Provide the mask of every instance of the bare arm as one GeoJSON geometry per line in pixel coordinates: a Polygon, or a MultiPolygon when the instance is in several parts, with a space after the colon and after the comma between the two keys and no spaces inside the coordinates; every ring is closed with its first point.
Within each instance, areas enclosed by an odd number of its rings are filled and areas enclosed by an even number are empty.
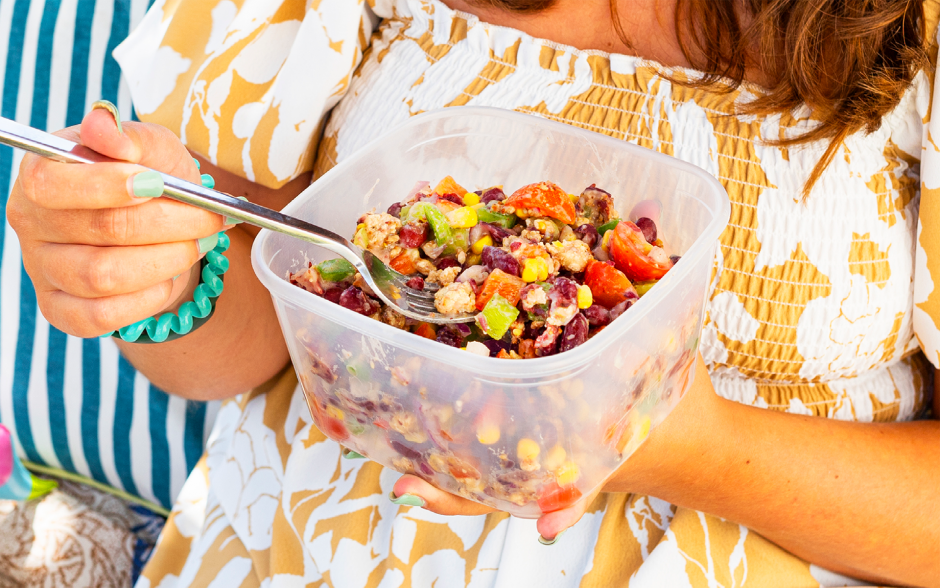
{"type": "MultiPolygon", "coordinates": [[[[699,357],[693,386],[672,413],[604,485],[603,492],[639,493],[658,497],[680,506],[706,512],[740,523],[806,560],[836,572],[869,580],[916,586],[940,586],[940,506],[935,493],[940,484],[940,422],[934,420],[908,423],[862,424],[776,412],[725,400],[715,394],[703,362],[699,357]]],[[[492,509],[439,490],[416,476],[405,475],[393,486],[395,495],[413,494],[425,499],[427,509],[442,514],[482,514],[492,509]]],[[[590,496],[571,507],[544,515],[537,521],[540,534],[549,539],[577,522],[594,498],[590,496]]]]}
{"type": "Polygon", "coordinates": [[[641,492],[662,498],[680,506],[711,513],[745,525],[794,554],[833,571],[870,580],[920,586],[940,586],[940,505],[935,494],[940,485],[940,422],[935,420],[904,423],[864,424],[790,414],[747,406],[718,397],[713,391],[703,363],[699,359],[693,388],[670,416],[606,486],[605,491],[641,492]]]}
{"type": "MultiPolygon", "coordinates": [[[[205,400],[228,397],[246,391],[270,379],[288,363],[289,357],[269,293],[255,276],[250,263],[250,248],[258,229],[249,225],[238,225],[227,232],[232,244],[227,254],[231,267],[224,277],[225,286],[212,317],[203,327],[178,340],[157,345],[132,344],[121,341],[117,344],[129,361],[155,384],[165,391],[190,398],[205,400]]],[[[216,167],[200,158],[201,172],[211,174],[216,181],[216,189],[237,196],[246,196],[251,202],[279,210],[310,184],[310,174],[305,174],[278,190],[266,188],[216,167]]],[[[193,290],[198,282],[198,265],[191,271],[189,288],[180,301],[191,299],[193,290]]]]}

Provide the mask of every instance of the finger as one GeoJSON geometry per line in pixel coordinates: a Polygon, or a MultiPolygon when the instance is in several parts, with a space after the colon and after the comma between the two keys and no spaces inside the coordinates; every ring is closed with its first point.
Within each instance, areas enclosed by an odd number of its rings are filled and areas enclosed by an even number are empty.
{"type": "Polygon", "coordinates": [[[540,542],[547,544],[553,544],[560,534],[578,522],[597,496],[599,492],[594,492],[572,505],[563,509],[544,514],[537,520],[537,528],[541,537],[540,542]]]}
{"type": "Polygon", "coordinates": [[[162,195],[163,181],[161,176],[138,165],[124,162],[87,164],[64,163],[34,156],[28,159],[24,157],[19,178],[24,195],[37,206],[48,209],[98,209],[139,205],[154,197],[162,195]]]}
{"type": "Polygon", "coordinates": [[[130,247],[96,247],[80,245],[46,243],[37,248],[31,261],[32,266],[42,268],[42,278],[55,289],[83,298],[99,298],[133,293],[147,288],[159,282],[173,279],[191,267],[198,261],[200,253],[195,240],[130,247]]]}
{"type": "Polygon", "coordinates": [[[42,313],[50,323],[66,333],[83,338],[97,337],[129,325],[158,313],[167,303],[173,290],[173,282],[167,280],[141,291],[109,297],[91,299],[78,297],[58,290],[37,292],[37,301],[42,313]]]}
{"type": "Polygon", "coordinates": [[[416,497],[424,502],[423,508],[435,513],[445,515],[478,515],[493,512],[493,508],[465,499],[439,489],[425,481],[413,475],[404,475],[398,480],[393,488],[394,497],[389,497],[398,504],[408,504],[414,506],[421,506],[410,501],[405,497],[416,497]]]}
{"type": "Polygon", "coordinates": [[[225,225],[223,216],[168,199],[158,198],[139,206],[90,210],[53,210],[35,209],[31,215],[18,215],[29,220],[31,233],[35,239],[48,242],[81,244],[99,246],[127,246],[174,242],[202,238],[221,231],[225,225]]]}
{"type": "Polygon", "coordinates": [[[122,122],[119,129],[112,112],[107,109],[94,109],[85,116],[79,130],[81,143],[97,152],[117,160],[134,163],[191,181],[199,183],[198,169],[185,147],[171,131],[159,125],[135,122],[122,122]]]}

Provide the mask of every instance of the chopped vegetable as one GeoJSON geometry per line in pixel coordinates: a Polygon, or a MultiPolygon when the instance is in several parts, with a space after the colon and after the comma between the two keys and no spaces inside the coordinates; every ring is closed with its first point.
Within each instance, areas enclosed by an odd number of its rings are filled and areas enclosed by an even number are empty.
{"type": "Polygon", "coordinates": [[[514,306],[519,302],[521,290],[526,284],[523,280],[515,276],[509,274],[499,269],[494,269],[486,279],[476,299],[476,305],[477,309],[482,311],[493,296],[498,294],[514,306]]]}
{"type": "Polygon", "coordinates": [[[599,235],[603,236],[604,234],[613,229],[621,222],[621,219],[614,219],[596,228],[599,235]]]}
{"type": "Polygon", "coordinates": [[[539,182],[525,186],[516,191],[508,198],[500,204],[500,209],[513,208],[517,216],[524,217],[549,217],[557,219],[566,224],[574,223],[577,217],[574,204],[566,192],[556,185],[550,182],[539,182]]]}
{"type": "Polygon", "coordinates": [[[583,494],[574,486],[560,486],[554,482],[550,482],[542,487],[539,493],[537,502],[540,509],[543,513],[547,513],[557,511],[572,505],[580,499],[583,494]]]}
{"type": "Polygon", "coordinates": [[[322,278],[329,282],[338,282],[348,278],[354,275],[356,271],[354,266],[346,260],[341,258],[327,260],[322,262],[315,267],[322,278]]]}
{"type": "Polygon", "coordinates": [[[511,324],[515,321],[519,314],[519,310],[498,293],[492,296],[478,317],[482,317],[478,322],[485,334],[495,339],[501,339],[505,335],[511,324]]]}
{"type": "Polygon", "coordinates": [[[628,278],[616,268],[603,262],[591,261],[588,265],[584,277],[585,283],[591,290],[594,301],[606,307],[611,308],[622,302],[638,298],[636,291],[628,278]]]}
{"type": "Polygon", "coordinates": [[[455,209],[446,215],[449,223],[452,228],[470,228],[474,226],[478,223],[478,219],[477,212],[471,207],[466,206],[464,207],[455,209]]]}
{"type": "Polygon", "coordinates": [[[477,205],[475,208],[479,221],[489,223],[506,229],[510,229],[520,222],[518,218],[515,214],[503,214],[491,211],[484,205],[477,205]]]}
{"type": "Polygon", "coordinates": [[[610,241],[609,247],[610,255],[619,270],[632,280],[642,281],[657,280],[663,277],[674,264],[662,248],[652,245],[646,241],[643,231],[632,222],[624,221],[617,226],[610,241]]]}

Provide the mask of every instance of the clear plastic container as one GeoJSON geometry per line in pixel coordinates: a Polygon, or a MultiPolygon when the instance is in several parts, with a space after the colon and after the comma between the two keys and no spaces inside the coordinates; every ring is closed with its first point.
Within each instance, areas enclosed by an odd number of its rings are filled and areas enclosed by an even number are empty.
{"type": "Polygon", "coordinates": [[[529,183],[548,180],[575,194],[594,183],[613,194],[618,210],[625,216],[642,200],[657,200],[662,206],[658,225],[668,253],[682,256],[678,264],[628,311],[580,347],[555,356],[523,360],[482,357],[416,336],[347,310],[288,283],[287,273],[335,256],[308,243],[264,230],[255,242],[251,256],[256,273],[272,295],[294,364],[314,420],[322,431],[345,446],[398,471],[415,473],[444,489],[522,517],[533,518],[571,502],[598,487],[669,413],[690,385],[717,240],[730,215],[730,203],[720,184],[703,170],[679,160],[625,142],[530,115],[489,108],[462,107],[419,115],[342,161],[289,204],[283,211],[350,237],[360,216],[372,208],[382,211],[405,196],[418,180],[435,182],[449,174],[471,191],[502,183],[508,192],[529,183]]]}

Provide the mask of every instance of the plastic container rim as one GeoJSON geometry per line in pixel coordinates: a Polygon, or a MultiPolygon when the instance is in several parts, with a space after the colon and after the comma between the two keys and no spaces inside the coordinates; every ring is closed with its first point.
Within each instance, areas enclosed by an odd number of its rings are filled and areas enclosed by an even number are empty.
{"type": "MultiPolygon", "coordinates": [[[[591,361],[638,321],[648,308],[660,301],[645,296],[604,330],[573,350],[550,356],[514,361],[481,356],[425,339],[341,307],[291,284],[282,276],[277,276],[262,258],[266,242],[274,233],[263,228],[252,246],[251,260],[254,271],[264,286],[280,301],[288,301],[363,335],[434,360],[494,378],[535,378],[575,369],[591,361]]],[[[714,187],[722,197],[717,210],[700,201],[714,216],[688,250],[696,250],[697,245],[717,240],[730,218],[730,202],[723,187],[715,178],[699,167],[675,158],[607,136],[570,125],[535,116],[541,126],[572,135],[592,143],[605,144],[641,157],[646,157],[697,176],[714,187]]],[[[533,115],[492,107],[465,107],[446,108],[416,115],[373,140],[332,168],[297,196],[282,211],[287,214],[310,200],[301,198],[324,179],[341,174],[357,165],[356,153],[367,151],[405,128],[454,115],[457,109],[462,116],[481,116],[517,119],[529,124],[533,115]]],[[[700,247],[695,253],[682,256],[678,264],[653,289],[678,287],[701,257],[714,251],[714,247],[700,247]]],[[[478,133],[455,133],[448,136],[464,136],[478,133]]],[[[312,200],[330,196],[324,192],[312,200]]],[[[427,140],[410,147],[415,149],[427,140]]],[[[280,254],[279,250],[272,254],[272,258],[280,254]]]]}

